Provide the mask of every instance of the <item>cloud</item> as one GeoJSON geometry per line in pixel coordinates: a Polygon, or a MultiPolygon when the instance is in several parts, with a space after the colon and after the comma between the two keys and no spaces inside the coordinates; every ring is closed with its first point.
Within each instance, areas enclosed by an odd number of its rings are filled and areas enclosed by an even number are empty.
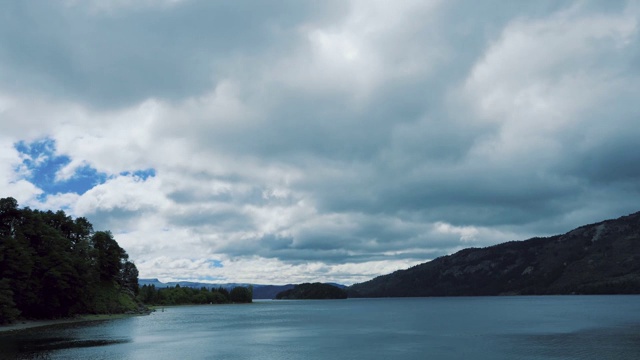
{"type": "Polygon", "coordinates": [[[587,1],[478,4],[437,1],[334,1],[318,2],[280,1],[268,3],[188,1],[13,3],[1,4],[0,45],[0,95],[0,186],[3,196],[14,196],[25,206],[63,209],[75,216],[86,216],[99,229],[110,229],[140,267],[141,277],[268,283],[315,281],[357,282],[464,248],[563,232],[579,225],[636,211],[640,196],[637,143],[638,53],[638,6],[633,2],[604,3],[587,1]]]}
{"type": "Polygon", "coordinates": [[[0,136],[0,185],[0,197],[13,197],[23,204],[27,203],[42,193],[42,190],[38,188],[32,183],[24,179],[25,169],[20,167],[22,160],[10,139],[7,139],[0,136]]]}
{"type": "Polygon", "coordinates": [[[34,4],[18,2],[4,5],[5,20],[0,26],[3,45],[0,54],[3,64],[16,71],[3,73],[2,81],[9,90],[56,98],[75,98],[103,109],[139,103],[150,97],[177,99],[204,93],[220,79],[219,74],[228,64],[225,58],[254,56],[278,46],[277,40],[291,25],[291,19],[298,21],[314,15],[321,16],[323,9],[308,3],[286,1],[257,5],[251,2],[239,1],[232,6],[216,1],[127,1],[83,2],[69,1],[65,3],[34,4]],[[24,27],[22,22],[29,18],[33,26],[24,27]]]}
{"type": "Polygon", "coordinates": [[[161,210],[169,204],[158,191],[158,182],[152,177],[144,180],[134,175],[125,175],[112,178],[84,193],[76,202],[73,212],[94,220],[99,228],[108,229],[112,228],[116,231],[123,232],[130,231],[129,227],[135,226],[136,220],[144,216],[149,212],[155,212],[161,210]]]}
{"type": "Polygon", "coordinates": [[[77,7],[81,7],[87,10],[91,13],[98,13],[115,14],[124,11],[139,11],[151,9],[155,9],[168,10],[173,7],[179,5],[186,0],[142,0],[138,1],[124,0],[85,1],[71,0],[65,0],[64,4],[68,7],[72,8],[77,7]]]}
{"type": "Polygon", "coordinates": [[[143,271],[168,281],[188,280],[220,283],[231,282],[247,283],[278,284],[300,283],[309,281],[314,282],[326,282],[351,283],[369,280],[377,274],[392,272],[397,269],[414,265],[410,262],[389,260],[381,261],[374,261],[358,264],[343,264],[329,267],[321,262],[313,262],[294,265],[274,259],[268,259],[253,256],[236,259],[229,259],[225,258],[221,261],[224,265],[220,267],[212,266],[209,259],[204,258],[194,259],[172,259],[168,257],[160,257],[150,261],[137,261],[137,267],[143,271]],[[262,279],[257,283],[255,279],[262,279]],[[182,275],[176,278],[176,274],[182,275]]]}

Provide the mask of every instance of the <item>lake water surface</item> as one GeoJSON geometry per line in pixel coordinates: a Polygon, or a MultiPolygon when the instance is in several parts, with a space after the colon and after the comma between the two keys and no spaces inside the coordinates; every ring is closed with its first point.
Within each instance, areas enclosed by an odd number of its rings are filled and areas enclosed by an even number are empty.
{"type": "Polygon", "coordinates": [[[170,307],[147,316],[53,326],[10,333],[0,333],[0,358],[15,359],[203,359],[364,359],[600,359],[640,359],[640,296],[542,296],[538,297],[490,297],[359,299],[324,301],[258,301],[252,304],[170,307]]]}

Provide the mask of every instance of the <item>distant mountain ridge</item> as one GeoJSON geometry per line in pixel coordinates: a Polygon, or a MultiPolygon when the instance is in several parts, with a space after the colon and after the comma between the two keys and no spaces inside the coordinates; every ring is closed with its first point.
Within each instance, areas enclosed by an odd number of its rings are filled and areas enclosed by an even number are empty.
{"type": "Polygon", "coordinates": [[[348,290],[350,297],[393,297],[448,296],[510,295],[547,294],[640,294],[640,212],[626,216],[579,227],[565,234],[544,238],[534,238],[523,241],[513,241],[484,248],[471,248],[418,265],[351,286],[348,290]]]}

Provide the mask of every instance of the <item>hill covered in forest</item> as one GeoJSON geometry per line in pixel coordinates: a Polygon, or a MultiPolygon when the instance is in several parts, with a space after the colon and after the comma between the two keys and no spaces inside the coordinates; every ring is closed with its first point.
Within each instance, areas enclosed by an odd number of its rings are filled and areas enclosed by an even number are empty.
{"type": "Polygon", "coordinates": [[[347,299],[347,292],[339,287],[330,284],[316,283],[304,283],[302,284],[296,285],[292,288],[281,292],[276,295],[276,299],[300,300],[325,299],[347,299]]]}
{"type": "Polygon", "coordinates": [[[27,208],[19,209],[16,199],[3,197],[0,201],[0,324],[11,322],[18,318],[39,319],[61,318],[81,314],[109,314],[141,311],[144,307],[135,299],[138,292],[138,271],[135,265],[128,260],[128,254],[118,244],[109,231],[94,231],[92,224],[84,217],[73,219],[60,210],[56,212],[34,210],[27,208]]]}
{"type": "Polygon", "coordinates": [[[350,297],[395,297],[450,296],[573,294],[640,294],[640,212],[630,215],[577,228],[565,234],[544,238],[534,238],[523,241],[514,241],[484,248],[471,248],[418,265],[351,286],[348,291],[350,297]]]}

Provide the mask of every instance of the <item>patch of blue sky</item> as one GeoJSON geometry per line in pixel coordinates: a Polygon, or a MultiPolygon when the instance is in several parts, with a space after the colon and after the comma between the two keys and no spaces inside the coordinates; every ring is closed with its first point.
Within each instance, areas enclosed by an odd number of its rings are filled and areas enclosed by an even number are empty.
{"type": "MultiPolygon", "coordinates": [[[[24,141],[16,142],[13,147],[22,155],[22,163],[18,170],[25,174],[25,179],[29,181],[45,192],[39,197],[44,198],[49,194],[66,193],[75,193],[81,195],[96,186],[104,183],[110,178],[107,174],[99,171],[88,165],[84,165],[80,166],[74,170],[74,174],[70,177],[62,180],[56,178],[56,174],[63,168],[73,161],[69,156],[56,154],[56,147],[55,140],[50,138],[45,138],[28,143],[24,141]]],[[[144,180],[150,177],[154,177],[156,173],[154,169],[145,169],[121,173],[121,175],[132,175],[144,180]]]]}
{"type": "Polygon", "coordinates": [[[222,262],[218,260],[209,260],[208,263],[209,263],[209,267],[214,268],[222,268],[223,266],[222,262]]]}
{"type": "Polygon", "coordinates": [[[56,155],[56,147],[55,140],[46,138],[28,143],[24,141],[17,142],[14,147],[18,152],[22,154],[22,167],[26,169],[25,175],[26,179],[44,191],[43,197],[49,194],[64,193],[71,193],[82,194],[99,184],[104,183],[107,179],[107,175],[87,165],[78,167],[72,177],[62,180],[56,179],[56,175],[60,170],[71,162],[71,158],[65,155],[56,155]]]}
{"type": "Polygon", "coordinates": [[[132,171],[121,172],[120,175],[125,176],[133,176],[141,179],[142,180],[146,180],[151,177],[155,177],[156,173],[155,169],[151,168],[150,168],[148,169],[147,169],[132,171]]]}

